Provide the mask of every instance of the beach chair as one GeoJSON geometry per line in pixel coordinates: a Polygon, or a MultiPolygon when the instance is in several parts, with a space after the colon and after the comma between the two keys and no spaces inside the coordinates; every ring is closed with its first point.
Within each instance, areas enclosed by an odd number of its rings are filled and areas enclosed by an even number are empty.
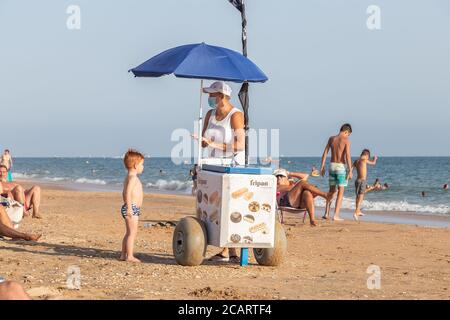
{"type": "Polygon", "coordinates": [[[307,210],[302,208],[285,207],[281,206],[277,206],[278,216],[279,222],[283,224],[284,222],[284,212],[292,213],[297,214],[302,214],[303,212],[303,218],[302,220],[304,224],[307,214],[307,210]]]}
{"type": "Polygon", "coordinates": [[[307,210],[303,208],[297,208],[281,206],[279,204],[280,197],[280,193],[278,191],[277,193],[277,208],[278,220],[282,225],[284,222],[284,212],[287,212],[297,214],[302,214],[303,212],[303,223],[305,223],[306,216],[307,214],[307,210]]]}

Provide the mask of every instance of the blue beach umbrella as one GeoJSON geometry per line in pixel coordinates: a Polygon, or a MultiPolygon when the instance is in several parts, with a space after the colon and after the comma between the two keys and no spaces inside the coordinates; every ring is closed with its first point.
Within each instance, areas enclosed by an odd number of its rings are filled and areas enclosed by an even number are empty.
{"type": "Polygon", "coordinates": [[[221,47],[208,45],[204,43],[179,46],[165,51],[153,57],[137,67],[130,70],[137,77],[158,77],[170,74],[174,74],[176,77],[185,78],[204,79],[228,81],[241,83],[242,82],[264,82],[268,80],[267,76],[250,60],[239,53],[235,51],[221,47]]]}
{"type": "MultiPolygon", "coordinates": [[[[235,82],[239,83],[246,82],[264,82],[268,80],[267,76],[249,59],[238,52],[225,48],[201,43],[185,45],[169,49],[155,56],[138,66],[130,70],[136,77],[160,77],[166,75],[173,74],[177,77],[184,78],[201,79],[201,89],[203,88],[203,79],[235,82]]],[[[198,137],[201,138],[202,126],[202,89],[200,91],[200,103],[198,137]]],[[[201,164],[201,147],[199,142],[198,155],[199,166],[201,164]]]]}

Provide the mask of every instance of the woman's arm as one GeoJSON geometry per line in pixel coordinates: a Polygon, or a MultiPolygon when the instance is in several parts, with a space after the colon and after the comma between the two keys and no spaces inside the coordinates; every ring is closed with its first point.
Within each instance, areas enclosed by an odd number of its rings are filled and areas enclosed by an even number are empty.
{"type": "Polygon", "coordinates": [[[288,172],[288,176],[290,177],[297,178],[304,181],[308,181],[307,180],[309,176],[309,174],[298,172],[288,172]]]}
{"type": "Polygon", "coordinates": [[[243,151],[245,148],[245,139],[244,120],[244,116],[242,112],[237,112],[232,115],[231,122],[231,126],[233,130],[234,136],[233,145],[232,147],[234,152],[239,151],[243,151]]]}
{"type": "Polygon", "coordinates": [[[204,137],[205,137],[205,133],[208,127],[210,117],[211,117],[212,110],[209,110],[205,116],[204,123],[203,121],[202,138],[202,147],[204,148],[208,146],[208,142],[206,141],[204,137]]]}

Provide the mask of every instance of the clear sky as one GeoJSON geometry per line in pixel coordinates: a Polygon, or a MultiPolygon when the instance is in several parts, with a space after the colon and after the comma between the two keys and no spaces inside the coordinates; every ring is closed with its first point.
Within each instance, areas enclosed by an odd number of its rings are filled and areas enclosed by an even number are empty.
{"type": "MultiPolygon", "coordinates": [[[[15,156],[120,156],[128,146],[137,147],[152,156],[168,156],[174,143],[169,140],[172,130],[178,128],[192,129],[197,114],[199,81],[168,76],[161,78],[135,78],[126,71],[164,50],[182,44],[203,42],[228,47],[240,52],[240,13],[225,0],[40,0],[0,0],[0,109],[2,113],[0,148],[9,147],[15,156]],[[81,30],[67,30],[67,7],[73,4],[81,7],[81,30]]],[[[450,155],[450,1],[446,0],[246,0],[247,5],[249,57],[270,77],[268,83],[251,85],[251,126],[258,128],[280,128],[281,153],[285,155],[320,156],[328,136],[335,134],[342,122],[350,122],[354,128],[352,154],[357,154],[365,146],[380,155],[450,155]],[[381,7],[381,30],[371,31],[366,27],[367,7],[373,4],[381,7]]],[[[232,84],[233,90],[238,91],[238,85],[232,84]]]]}

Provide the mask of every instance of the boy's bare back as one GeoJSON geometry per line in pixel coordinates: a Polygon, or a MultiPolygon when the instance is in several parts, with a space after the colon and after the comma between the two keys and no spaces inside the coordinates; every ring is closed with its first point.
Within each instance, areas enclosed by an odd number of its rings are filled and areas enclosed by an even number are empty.
{"type": "Polygon", "coordinates": [[[337,163],[341,163],[345,164],[346,162],[346,149],[350,146],[350,142],[348,138],[338,135],[337,136],[333,136],[329,138],[329,142],[328,143],[330,147],[331,151],[331,162],[337,163]]]}
{"type": "Polygon", "coordinates": [[[357,171],[357,179],[362,180],[366,180],[367,174],[367,160],[365,159],[359,158],[361,159],[356,160],[354,164],[355,167],[357,171]]]}
{"type": "Polygon", "coordinates": [[[143,191],[142,184],[139,178],[135,175],[127,175],[127,176],[124,181],[123,198],[124,203],[126,203],[127,195],[129,192],[131,204],[133,204],[137,206],[137,207],[141,207],[143,202],[143,191]]]}

